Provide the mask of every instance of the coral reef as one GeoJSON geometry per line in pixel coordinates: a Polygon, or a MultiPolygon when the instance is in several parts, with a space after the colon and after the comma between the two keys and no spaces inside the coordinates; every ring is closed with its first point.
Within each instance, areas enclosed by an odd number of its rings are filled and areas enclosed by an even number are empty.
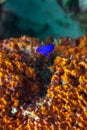
{"type": "MultiPolygon", "coordinates": [[[[82,37],[77,39],[65,38],[54,39],[48,40],[56,45],[53,53],[48,57],[45,56],[36,52],[36,48],[40,46],[41,42],[39,39],[32,38],[27,36],[23,36],[20,38],[12,38],[5,40],[0,41],[0,130],[58,130],[85,130],[87,127],[87,36],[82,37]]],[[[48,41],[44,41],[45,46],[50,43],[48,41]]]]}

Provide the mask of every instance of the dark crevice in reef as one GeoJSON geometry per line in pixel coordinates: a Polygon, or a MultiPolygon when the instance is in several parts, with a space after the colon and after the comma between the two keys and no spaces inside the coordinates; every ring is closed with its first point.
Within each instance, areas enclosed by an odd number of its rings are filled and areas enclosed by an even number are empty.
{"type": "Polygon", "coordinates": [[[38,76],[39,74],[41,84],[40,86],[41,88],[40,87],[41,91],[41,96],[45,96],[47,92],[47,86],[48,86],[50,82],[51,76],[50,70],[46,68],[46,69],[41,70],[43,71],[39,71],[38,76]]]}
{"type": "Polygon", "coordinates": [[[41,92],[40,90],[40,95],[41,97],[45,96],[47,92],[47,88],[50,83],[51,77],[52,75],[50,71],[49,66],[53,64],[53,60],[51,56],[50,61],[49,63],[49,60],[46,64],[45,62],[45,65],[42,63],[38,61],[37,62],[36,66],[37,80],[39,80],[40,86],[41,92]],[[42,65],[41,66],[41,64],[42,64],[42,65]]]}

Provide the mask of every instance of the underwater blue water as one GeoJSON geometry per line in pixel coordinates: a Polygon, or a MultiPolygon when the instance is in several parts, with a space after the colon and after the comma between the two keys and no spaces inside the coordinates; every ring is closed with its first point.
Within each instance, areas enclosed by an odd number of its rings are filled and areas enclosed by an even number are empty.
{"type": "Polygon", "coordinates": [[[38,37],[41,39],[43,39],[48,36],[60,37],[64,37],[68,36],[73,37],[77,37],[81,36],[85,34],[81,29],[78,22],[74,20],[71,19],[69,15],[64,12],[64,11],[60,6],[56,0],[7,0],[5,4],[4,5],[4,10],[10,13],[9,17],[9,19],[7,15],[7,24],[9,32],[10,37],[12,32],[13,35],[18,35],[20,36],[26,34],[24,35],[29,35],[34,37],[38,37]],[[15,25],[15,27],[11,26],[13,25],[15,25]],[[14,30],[13,28],[12,30],[12,27],[16,29],[14,30]],[[10,26],[8,26],[9,24],[10,26]],[[14,18],[15,17],[17,18],[14,18]],[[12,31],[13,30],[13,33],[12,31]]]}

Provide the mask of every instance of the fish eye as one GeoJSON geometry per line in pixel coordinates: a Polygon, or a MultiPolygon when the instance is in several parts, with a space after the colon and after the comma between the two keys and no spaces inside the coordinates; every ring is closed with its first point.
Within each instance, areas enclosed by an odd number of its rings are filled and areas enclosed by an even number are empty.
{"type": "Polygon", "coordinates": [[[41,48],[37,48],[36,51],[41,51],[41,48]]]}

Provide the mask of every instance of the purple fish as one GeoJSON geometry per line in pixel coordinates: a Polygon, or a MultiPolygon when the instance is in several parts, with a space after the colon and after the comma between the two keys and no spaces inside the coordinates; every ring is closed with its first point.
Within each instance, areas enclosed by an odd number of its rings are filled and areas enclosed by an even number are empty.
{"type": "Polygon", "coordinates": [[[47,44],[49,45],[45,45],[38,47],[37,46],[36,52],[37,52],[46,56],[50,56],[48,55],[51,54],[54,49],[55,45],[53,44],[47,44]]]}

